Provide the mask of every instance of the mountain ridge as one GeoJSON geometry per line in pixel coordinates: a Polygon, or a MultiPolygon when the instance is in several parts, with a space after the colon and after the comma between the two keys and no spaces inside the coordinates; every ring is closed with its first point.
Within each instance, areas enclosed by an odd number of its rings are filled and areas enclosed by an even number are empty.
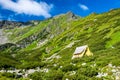
{"type": "MultiPolygon", "coordinates": [[[[42,20],[30,20],[26,22],[19,21],[15,21],[5,20],[1,20],[0,23],[0,28],[5,28],[3,27],[10,29],[11,28],[12,29],[14,28],[10,26],[19,27],[21,27],[24,26],[22,27],[27,26],[34,26],[38,24],[40,24],[38,23],[45,20],[42,20]],[[8,26],[8,27],[7,28],[7,26],[8,26]]],[[[76,18],[80,16],[75,15],[73,12],[69,11],[66,13],[54,16],[50,18],[44,19],[46,20],[49,19],[58,17],[62,15],[68,15],[68,16],[76,18]]]]}

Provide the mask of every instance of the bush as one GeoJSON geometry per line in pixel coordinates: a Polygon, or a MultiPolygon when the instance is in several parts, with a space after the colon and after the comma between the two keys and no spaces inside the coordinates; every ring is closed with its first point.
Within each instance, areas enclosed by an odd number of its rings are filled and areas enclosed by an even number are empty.
{"type": "Polygon", "coordinates": [[[2,73],[2,76],[4,76],[8,78],[15,78],[15,74],[9,73],[2,73]]]}
{"type": "Polygon", "coordinates": [[[89,77],[93,77],[97,75],[98,73],[97,68],[93,68],[89,66],[85,66],[85,67],[80,68],[77,73],[79,76],[79,74],[89,77]]]}
{"type": "Polygon", "coordinates": [[[87,79],[89,80],[104,80],[102,78],[92,77],[92,78],[87,79]]]}
{"type": "Polygon", "coordinates": [[[19,66],[18,64],[18,68],[28,69],[32,69],[37,67],[41,67],[40,68],[44,66],[46,64],[42,62],[32,61],[30,62],[26,62],[19,66]]]}
{"type": "Polygon", "coordinates": [[[43,80],[44,73],[38,72],[36,72],[30,75],[28,76],[33,80],[43,80]]]}
{"type": "Polygon", "coordinates": [[[71,71],[73,71],[79,69],[75,66],[71,64],[69,64],[64,66],[63,65],[62,71],[66,72],[71,71]]]}
{"type": "Polygon", "coordinates": [[[60,70],[52,70],[50,71],[46,74],[44,78],[47,80],[62,80],[64,73],[60,70]]]}
{"type": "Polygon", "coordinates": [[[76,75],[76,80],[87,80],[90,79],[86,76],[81,74],[77,74],[79,75],[76,75]]]}
{"type": "Polygon", "coordinates": [[[70,74],[70,72],[69,72],[65,73],[65,74],[63,78],[63,80],[69,79],[70,80],[75,80],[76,79],[76,75],[75,74],[73,75],[70,74]]]}
{"type": "Polygon", "coordinates": [[[109,61],[105,60],[107,61],[100,61],[96,62],[97,66],[102,67],[106,66],[107,64],[108,66],[109,61]]]}

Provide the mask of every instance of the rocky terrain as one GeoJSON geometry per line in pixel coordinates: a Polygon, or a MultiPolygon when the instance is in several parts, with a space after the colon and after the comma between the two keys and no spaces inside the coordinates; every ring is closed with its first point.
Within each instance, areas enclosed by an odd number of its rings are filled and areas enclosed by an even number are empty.
{"type": "Polygon", "coordinates": [[[9,41],[6,35],[4,35],[4,33],[2,29],[0,29],[0,44],[4,44],[9,42],[9,41]]]}
{"type": "Polygon", "coordinates": [[[0,79],[5,80],[31,80],[29,79],[36,80],[120,80],[120,76],[119,78],[120,72],[120,58],[119,60],[120,54],[120,13],[120,9],[115,9],[101,14],[93,13],[85,17],[80,17],[71,12],[68,12],[64,14],[58,15],[48,19],[41,21],[29,21],[30,23],[26,25],[23,26],[24,23],[22,23],[14,22],[9,24],[9,22],[5,23],[0,23],[0,25],[2,25],[0,32],[0,42],[5,44],[0,44],[0,79]],[[76,48],[77,47],[82,46],[84,45],[88,45],[93,55],[94,56],[90,57],[85,56],[81,58],[72,59],[73,54],[76,48]]]}
{"type": "Polygon", "coordinates": [[[20,22],[12,21],[2,20],[4,21],[0,21],[0,29],[12,29],[16,27],[21,27],[28,26],[32,26],[36,25],[41,21],[33,21],[35,20],[26,22],[20,22]]]}

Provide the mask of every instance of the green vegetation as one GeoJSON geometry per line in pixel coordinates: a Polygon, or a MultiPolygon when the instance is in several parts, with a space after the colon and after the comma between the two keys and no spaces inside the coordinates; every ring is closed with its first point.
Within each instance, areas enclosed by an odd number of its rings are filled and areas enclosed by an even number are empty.
{"type": "MultiPolygon", "coordinates": [[[[43,71],[35,72],[32,74],[28,75],[28,78],[34,80],[67,80],[65,79],[74,80],[104,80],[102,79],[110,80],[109,76],[113,76],[109,73],[107,77],[102,77],[100,78],[96,77],[102,68],[103,68],[109,65],[107,64],[112,64],[115,66],[120,66],[120,58],[119,60],[120,54],[120,23],[120,9],[116,9],[102,14],[96,14],[94,13],[86,17],[82,18],[81,18],[77,16],[71,17],[73,14],[69,12],[70,13],[60,15],[40,22],[38,25],[34,26],[29,26],[21,28],[16,28],[9,30],[4,30],[5,32],[9,37],[11,41],[11,42],[15,42],[15,47],[11,46],[2,50],[1,49],[0,58],[0,68],[3,69],[10,69],[10,67],[13,67],[19,69],[34,69],[38,66],[41,70],[44,69],[48,69],[47,73],[43,71]],[[74,51],[76,47],[81,46],[87,44],[94,55],[93,57],[88,57],[84,56],[83,58],[75,59],[71,60],[74,51]],[[71,44],[73,45],[69,47],[65,47],[69,45],[71,44]],[[11,32],[13,34],[7,34],[11,32]]],[[[2,75],[3,79],[8,77],[8,80],[14,76],[12,75],[2,75]]],[[[115,80],[115,75],[111,79],[115,80]]],[[[22,78],[19,79],[22,80],[22,78]]]]}

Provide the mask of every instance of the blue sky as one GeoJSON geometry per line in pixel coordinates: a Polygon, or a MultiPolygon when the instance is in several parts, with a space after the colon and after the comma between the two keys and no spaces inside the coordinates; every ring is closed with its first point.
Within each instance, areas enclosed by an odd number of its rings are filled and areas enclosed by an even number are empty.
{"type": "Polygon", "coordinates": [[[67,11],[72,11],[74,13],[83,17],[88,15],[93,12],[100,13],[108,11],[112,9],[119,8],[120,8],[120,0],[0,0],[0,20],[7,20],[20,21],[37,20],[42,20],[59,14],[69,12],[67,11]]]}

